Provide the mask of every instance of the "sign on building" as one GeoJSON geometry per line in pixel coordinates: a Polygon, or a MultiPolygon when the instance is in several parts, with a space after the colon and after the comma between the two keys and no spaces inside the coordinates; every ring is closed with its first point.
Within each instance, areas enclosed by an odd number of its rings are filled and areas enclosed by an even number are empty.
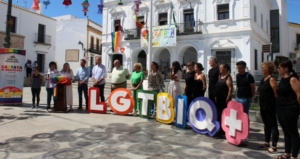
{"type": "MultiPolygon", "coordinates": [[[[152,31],[153,35],[152,43],[153,47],[159,47],[172,46],[176,46],[176,26],[174,25],[165,25],[163,26],[156,26],[152,28],[153,32],[152,31]]],[[[141,46],[144,47],[148,47],[149,41],[149,31],[147,28],[143,28],[141,31],[141,46]]]]}

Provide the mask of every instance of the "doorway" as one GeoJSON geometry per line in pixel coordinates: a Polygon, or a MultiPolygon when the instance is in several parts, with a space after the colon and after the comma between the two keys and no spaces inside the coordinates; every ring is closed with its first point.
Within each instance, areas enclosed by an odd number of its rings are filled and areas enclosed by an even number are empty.
{"type": "Polygon", "coordinates": [[[46,72],[44,71],[45,69],[45,54],[37,54],[37,61],[39,69],[39,72],[46,72]]]}
{"type": "Polygon", "coordinates": [[[146,71],[146,67],[147,57],[146,53],[143,49],[138,55],[138,63],[141,63],[144,71],[145,69],[146,71]]]}
{"type": "Polygon", "coordinates": [[[119,60],[122,67],[123,65],[123,55],[121,54],[114,54],[113,53],[112,58],[111,64],[112,62],[111,72],[113,70],[114,66],[113,64],[115,60],[119,60]]]}

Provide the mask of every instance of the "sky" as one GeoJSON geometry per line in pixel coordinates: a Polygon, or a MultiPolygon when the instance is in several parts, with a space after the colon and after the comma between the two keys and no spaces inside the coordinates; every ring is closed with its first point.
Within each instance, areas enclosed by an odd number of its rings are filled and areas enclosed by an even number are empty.
{"type": "MultiPolygon", "coordinates": [[[[88,18],[97,23],[101,25],[102,25],[102,15],[98,13],[98,5],[100,2],[100,0],[89,0],[90,8],[89,6],[89,11],[85,17],[82,9],[81,2],[82,4],[83,0],[72,0],[73,4],[68,7],[67,7],[62,4],[64,0],[48,0],[52,3],[48,6],[46,10],[44,5],[42,11],[42,13],[47,16],[52,17],[64,15],[71,14],[78,18],[88,18]]],[[[300,0],[286,0],[288,4],[288,22],[300,23],[300,10],[299,12],[300,4],[300,0]]],[[[26,8],[31,9],[32,3],[33,0],[13,0],[13,4],[15,4],[26,8]]],[[[40,0],[41,4],[44,0],[40,0]]]]}

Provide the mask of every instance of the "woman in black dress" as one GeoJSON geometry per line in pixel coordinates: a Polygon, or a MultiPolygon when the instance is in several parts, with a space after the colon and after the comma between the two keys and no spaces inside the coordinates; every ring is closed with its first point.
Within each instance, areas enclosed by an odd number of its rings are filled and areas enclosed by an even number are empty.
{"type": "Polygon", "coordinates": [[[192,85],[194,85],[193,92],[193,99],[197,98],[198,97],[204,97],[204,96],[206,89],[206,80],[205,76],[202,72],[204,69],[201,63],[196,63],[194,68],[195,68],[194,84],[192,85]]]}
{"type": "MultiPolygon", "coordinates": [[[[223,110],[227,107],[228,102],[231,101],[231,97],[233,88],[232,79],[231,75],[229,74],[230,70],[230,66],[227,64],[221,64],[219,68],[220,69],[220,73],[217,84],[216,85],[216,99],[215,99],[217,111],[218,113],[218,120],[220,123],[221,125],[221,119],[223,110]]],[[[225,134],[226,133],[222,130],[224,129],[220,129],[217,135],[218,136],[224,136],[225,134]]]]}
{"type": "Polygon", "coordinates": [[[270,148],[267,150],[270,154],[277,151],[277,143],[279,138],[279,134],[277,122],[276,111],[276,101],[277,95],[276,91],[277,87],[277,83],[275,79],[272,75],[274,72],[275,66],[273,62],[265,62],[261,64],[261,69],[264,76],[260,82],[258,89],[260,96],[259,95],[260,107],[260,111],[262,119],[264,124],[265,142],[263,145],[259,146],[260,149],[270,148]],[[271,135],[272,133],[272,147],[270,147],[270,143],[271,135]]]}
{"type": "Polygon", "coordinates": [[[194,83],[193,84],[195,74],[194,67],[195,63],[196,62],[192,61],[187,64],[187,71],[185,77],[185,87],[184,92],[187,97],[188,101],[188,106],[189,106],[192,100],[192,96],[194,83]]]}
{"type": "Polygon", "coordinates": [[[278,68],[278,72],[282,77],[276,91],[278,95],[276,102],[276,107],[277,117],[280,124],[284,133],[285,153],[281,155],[276,157],[276,159],[296,159],[298,155],[300,144],[300,140],[297,123],[299,118],[300,93],[300,87],[299,78],[297,74],[293,69],[293,63],[289,60],[280,63],[278,68]]]}

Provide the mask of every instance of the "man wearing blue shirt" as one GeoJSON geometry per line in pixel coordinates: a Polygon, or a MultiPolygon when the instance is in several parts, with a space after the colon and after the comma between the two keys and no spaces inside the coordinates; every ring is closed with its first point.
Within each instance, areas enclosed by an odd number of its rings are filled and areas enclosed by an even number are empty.
{"type": "Polygon", "coordinates": [[[97,56],[96,59],[96,64],[93,68],[92,73],[92,78],[94,87],[98,87],[100,91],[100,94],[101,102],[105,102],[104,91],[105,84],[106,72],[106,68],[103,64],[102,66],[102,60],[100,56],[97,56]]]}
{"type": "Polygon", "coordinates": [[[81,59],[80,62],[81,67],[77,69],[76,78],[77,81],[78,79],[78,85],[79,101],[79,108],[77,109],[82,109],[82,93],[83,91],[84,95],[86,103],[86,110],[88,107],[88,80],[90,75],[90,71],[88,67],[85,67],[86,63],[86,61],[85,59],[81,59]]]}

